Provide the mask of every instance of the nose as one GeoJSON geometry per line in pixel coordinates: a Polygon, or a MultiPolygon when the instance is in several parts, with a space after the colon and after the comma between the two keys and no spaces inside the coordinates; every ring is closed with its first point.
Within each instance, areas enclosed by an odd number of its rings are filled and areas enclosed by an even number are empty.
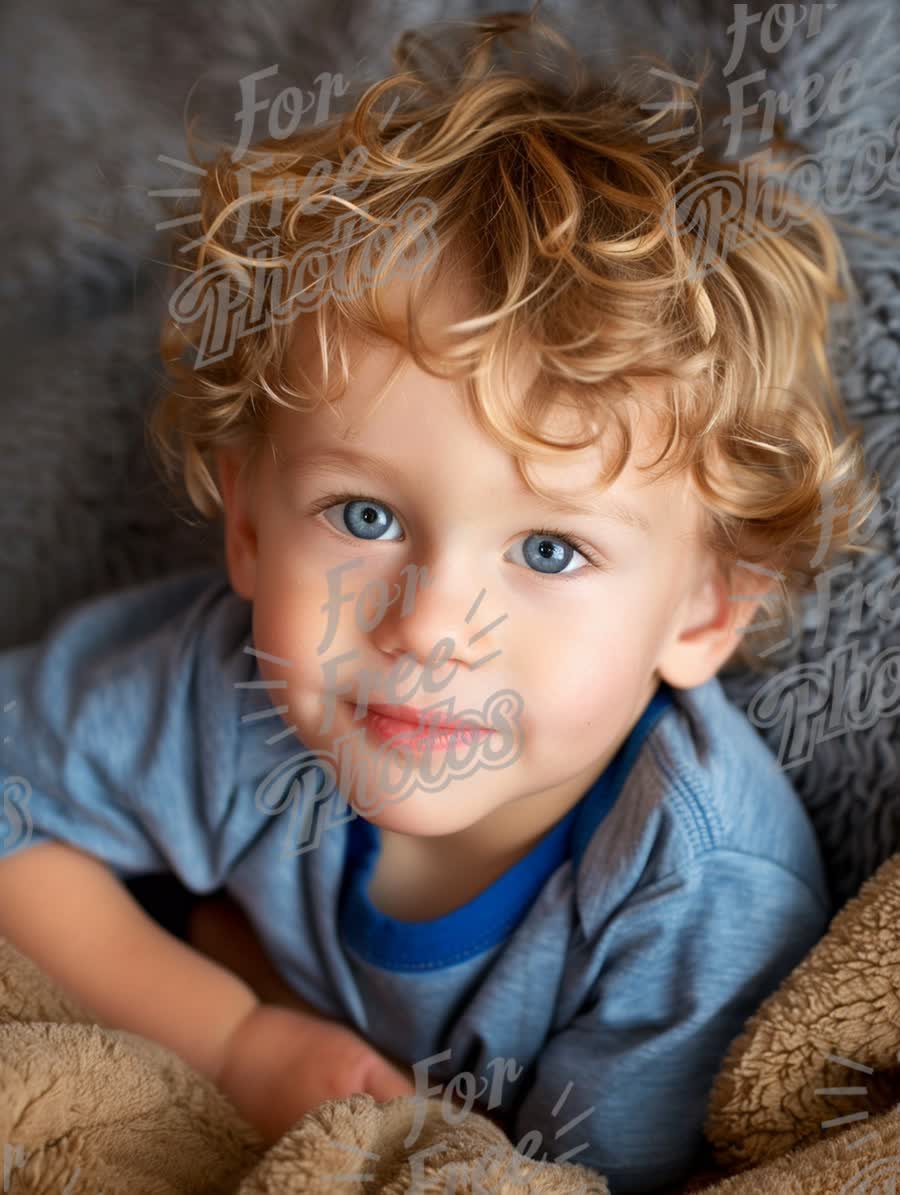
{"type": "Polygon", "coordinates": [[[403,598],[393,602],[371,634],[372,643],[386,656],[409,656],[424,668],[427,662],[431,668],[460,665],[474,671],[501,653],[496,629],[506,618],[505,612],[492,610],[486,588],[473,584],[470,572],[461,567],[452,568],[445,563],[439,568],[426,565],[417,566],[414,583],[402,587],[403,598]]]}

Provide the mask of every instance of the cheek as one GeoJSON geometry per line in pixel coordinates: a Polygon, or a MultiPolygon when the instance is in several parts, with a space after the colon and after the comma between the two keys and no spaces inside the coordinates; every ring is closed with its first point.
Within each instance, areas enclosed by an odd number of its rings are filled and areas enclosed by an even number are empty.
{"type": "Polygon", "coordinates": [[[266,679],[286,681],[287,685],[273,688],[270,695],[274,706],[292,703],[322,684],[323,662],[325,655],[341,650],[334,641],[326,653],[318,651],[325,632],[326,616],[322,609],[327,597],[325,582],[310,572],[302,581],[283,567],[283,556],[281,562],[269,563],[260,575],[253,604],[253,636],[255,648],[273,658],[259,660],[260,671],[265,670],[266,679]]]}
{"type": "MultiPolygon", "coordinates": [[[[287,682],[270,692],[272,705],[288,705],[284,721],[296,724],[303,740],[312,746],[327,741],[321,730],[326,713],[328,726],[333,724],[332,690],[336,698],[342,698],[363,666],[362,643],[357,625],[359,604],[356,599],[341,603],[329,587],[327,563],[308,557],[300,565],[300,553],[294,550],[293,555],[269,553],[265,558],[253,605],[253,633],[255,649],[274,658],[258,660],[261,674],[268,680],[287,682]]],[[[355,593],[348,579],[344,592],[355,593]]]]}
{"type": "Polygon", "coordinates": [[[324,527],[305,516],[297,504],[271,498],[259,534],[257,584],[254,604],[259,607],[258,618],[259,633],[274,644],[292,640],[286,651],[314,653],[319,645],[330,654],[345,650],[361,616],[361,608],[367,604],[362,592],[369,579],[364,555],[349,537],[341,542],[324,527]]]}
{"type": "Polygon", "coordinates": [[[258,659],[259,675],[272,684],[267,693],[273,707],[278,707],[282,720],[307,747],[314,749],[327,745],[328,739],[322,733],[326,713],[322,698],[326,658],[344,651],[337,638],[325,653],[317,650],[322,638],[324,623],[320,608],[324,599],[314,588],[291,585],[269,586],[258,592],[253,611],[254,646],[266,656],[258,659]]]}
{"type": "Polygon", "coordinates": [[[607,722],[630,703],[646,684],[650,663],[646,634],[650,614],[637,603],[591,601],[590,607],[576,612],[570,610],[565,620],[565,633],[527,635],[508,674],[511,684],[520,689],[524,705],[523,716],[533,722],[557,728],[560,734],[566,734],[579,725],[583,727],[600,719],[607,722]],[[627,618],[621,614],[621,609],[631,609],[627,618]]]}
{"type": "Polygon", "coordinates": [[[254,644],[261,650],[293,661],[296,654],[316,639],[316,594],[313,586],[299,584],[281,571],[268,569],[260,574],[253,605],[254,644]]]}
{"type": "Polygon", "coordinates": [[[593,652],[585,650],[577,654],[570,654],[558,669],[552,683],[534,685],[534,704],[539,706],[543,717],[558,725],[562,732],[577,726],[586,726],[600,718],[608,717],[609,712],[620,705],[629,676],[636,672],[622,657],[612,652],[593,652]]]}

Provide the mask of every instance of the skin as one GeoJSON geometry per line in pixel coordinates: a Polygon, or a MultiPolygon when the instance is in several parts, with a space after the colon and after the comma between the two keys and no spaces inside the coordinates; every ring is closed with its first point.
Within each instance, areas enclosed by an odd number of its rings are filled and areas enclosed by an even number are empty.
{"type": "MultiPolygon", "coordinates": [[[[360,697],[363,677],[385,683],[406,662],[399,688],[369,698],[424,707],[453,698],[453,711],[484,711],[491,695],[510,689],[522,699],[514,737],[520,754],[509,765],[452,775],[440,792],[414,785],[418,757],[401,750],[385,772],[383,748],[367,734],[355,741],[352,755],[367,783],[370,819],[380,827],[382,847],[370,894],[383,911],[415,920],[432,918],[482,889],[521,858],[581,797],[604,770],[641,715],[662,677],[676,688],[696,686],[713,676],[734,649],[760,598],[733,602],[700,535],[701,505],[684,475],[659,479],[639,469],[658,449],[657,429],[646,411],[637,416],[633,457],[608,491],[595,488],[604,450],[602,440],[562,463],[543,459],[529,469],[541,486],[596,506],[588,516],[557,513],[524,486],[511,457],[479,427],[465,405],[461,383],[430,376],[394,344],[357,341],[352,344],[351,382],[333,411],[325,404],[302,414],[273,404],[267,423],[269,445],[252,472],[238,448],[219,449],[218,460],[229,576],[234,590],[253,604],[254,646],[290,664],[259,659],[260,676],[288,687],[273,690],[273,704],[288,705],[283,719],[310,750],[336,753],[336,741],[362,727],[360,697]],[[380,618],[370,598],[342,605],[326,651],[330,571],[352,560],[360,565],[343,575],[343,589],[363,596],[370,581],[396,593],[409,564],[428,569],[429,584],[416,588],[411,611],[395,601],[380,618]],[[378,454],[394,467],[390,481],[350,462],[325,470],[318,461],[323,451],[350,447],[378,454]],[[647,517],[649,534],[602,516],[614,498],[647,517]],[[330,717],[324,662],[355,651],[332,675],[331,685],[350,686],[330,717]],[[598,564],[558,539],[534,533],[551,526],[586,543],[598,564]],[[371,506],[384,527],[380,538],[360,538],[361,512],[371,506]],[[362,500],[311,513],[312,503],[345,490],[362,500]],[[383,778],[413,777],[404,800],[390,802],[383,778]],[[543,572],[537,546],[549,538],[559,562],[543,572]],[[402,369],[374,410],[370,402],[399,360],[402,369]],[[428,669],[441,640],[451,641],[440,666],[428,669]]],[[[439,287],[424,308],[426,331],[466,315],[464,287],[439,287]]],[[[288,370],[302,368],[313,383],[320,378],[309,319],[301,317],[294,326],[288,370]]],[[[547,417],[550,432],[568,432],[572,415],[559,409],[547,417]]],[[[389,310],[402,317],[403,283],[388,288],[389,310]]],[[[513,387],[527,383],[527,354],[519,354],[513,387]]],[[[357,809],[358,784],[343,794],[357,809]]]]}

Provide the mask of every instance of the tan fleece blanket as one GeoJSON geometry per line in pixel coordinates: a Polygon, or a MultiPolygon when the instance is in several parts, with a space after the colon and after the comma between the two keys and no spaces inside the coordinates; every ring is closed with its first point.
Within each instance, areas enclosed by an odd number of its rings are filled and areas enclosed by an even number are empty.
{"type": "MultiPolygon", "coordinates": [[[[322,1103],[268,1149],[215,1087],[170,1051],[136,1035],[98,1025],[10,943],[0,939],[0,1138],[3,1195],[291,1195],[295,1192],[388,1193],[603,1195],[609,1191],[602,1176],[579,1164],[532,1161],[519,1154],[490,1120],[474,1111],[457,1126],[444,1119],[440,1100],[428,1100],[419,1133],[413,1104],[401,1098],[380,1105],[364,1094],[322,1103]]],[[[709,1103],[707,1129],[718,1169],[697,1171],[689,1183],[671,1186],[669,1195],[703,1190],[713,1195],[886,1195],[900,1188],[900,1110],[890,1110],[900,1096],[900,855],[886,862],[834,919],[822,941],[752,1017],[724,1060],[709,1103]]]]}

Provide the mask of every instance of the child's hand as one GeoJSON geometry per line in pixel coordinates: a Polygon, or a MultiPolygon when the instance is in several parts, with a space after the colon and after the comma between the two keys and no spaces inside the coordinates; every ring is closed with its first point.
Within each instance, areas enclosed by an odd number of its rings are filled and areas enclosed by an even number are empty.
{"type": "MultiPolygon", "coordinates": [[[[363,1091],[382,1101],[404,1094],[415,1094],[412,1068],[382,1055],[352,1030],[326,1017],[292,991],[281,978],[263,949],[250,923],[237,904],[224,893],[195,902],[190,919],[189,938],[195,948],[233,971],[247,981],[263,1003],[291,1009],[319,1024],[322,1034],[311,1048],[311,1056],[319,1059],[304,1067],[302,1079],[295,1081],[291,1106],[302,1109],[288,1124],[293,1123],[308,1110],[324,1100],[363,1091]],[[361,1087],[357,1085],[358,1074],[353,1068],[365,1067],[367,1057],[372,1068],[361,1087]],[[322,1059],[334,1060],[341,1073],[332,1066],[329,1080],[328,1062],[322,1059]],[[329,1029],[336,1031],[332,1038],[323,1031],[329,1029]]],[[[479,1107],[475,1109],[503,1130],[502,1110],[479,1107]]],[[[463,1110],[467,1108],[465,1101],[446,1089],[442,1095],[443,1100],[463,1110]]],[[[251,1109],[248,1102],[244,1117],[259,1127],[260,1114],[251,1109]]],[[[239,1108],[241,1097],[247,1103],[249,1096],[236,1091],[228,1095],[239,1108]]]]}
{"type": "MultiPolygon", "coordinates": [[[[329,1023],[333,1020],[302,998],[285,983],[262,946],[251,924],[239,906],[225,893],[195,901],[189,920],[189,941],[195,949],[229,969],[248,983],[262,1002],[293,1008],[329,1023]]],[[[413,1071],[401,1059],[387,1058],[399,1069],[413,1077],[413,1071]]]]}
{"type": "Polygon", "coordinates": [[[361,1092],[371,1094],[378,1102],[416,1093],[412,1082],[350,1028],[335,1022],[317,1019],[284,1007],[261,1004],[238,1026],[229,1043],[227,1057],[216,1082],[244,1118],[259,1131],[269,1146],[308,1111],[325,1101],[361,1092]]]}

